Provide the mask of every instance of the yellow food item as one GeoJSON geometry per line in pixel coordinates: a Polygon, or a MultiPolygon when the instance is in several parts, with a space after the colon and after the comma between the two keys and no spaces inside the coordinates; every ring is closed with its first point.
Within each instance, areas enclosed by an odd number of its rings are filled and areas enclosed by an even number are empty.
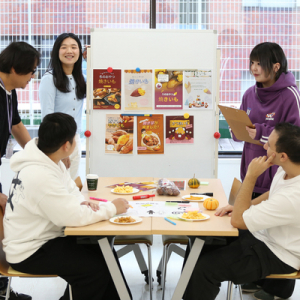
{"type": "Polygon", "coordinates": [[[124,186],[119,186],[115,187],[113,191],[117,193],[124,193],[124,194],[128,193],[132,193],[133,191],[133,187],[129,186],[126,186],[122,185],[124,186]]]}
{"type": "Polygon", "coordinates": [[[177,76],[177,79],[180,83],[183,79],[183,75],[181,74],[177,76]]]}
{"type": "Polygon", "coordinates": [[[135,219],[134,219],[130,216],[126,217],[120,217],[115,219],[114,222],[117,223],[132,223],[136,221],[135,219]]]}
{"type": "Polygon", "coordinates": [[[202,200],[203,198],[204,197],[199,197],[191,196],[184,199],[189,200],[202,200]]]}
{"type": "Polygon", "coordinates": [[[130,135],[128,134],[124,135],[121,135],[118,139],[117,144],[124,145],[128,142],[130,135]]]}
{"type": "Polygon", "coordinates": [[[208,198],[203,202],[203,206],[208,210],[216,210],[214,209],[218,208],[219,204],[219,201],[217,199],[213,198],[208,198]]]}
{"type": "Polygon", "coordinates": [[[183,213],[182,218],[187,219],[200,220],[198,219],[203,219],[207,218],[200,213],[197,212],[199,211],[190,211],[186,213],[183,213]]]}
{"type": "Polygon", "coordinates": [[[141,88],[140,89],[139,87],[138,92],[141,96],[145,95],[145,90],[141,88]]]}
{"type": "Polygon", "coordinates": [[[196,177],[195,179],[195,174],[194,177],[189,180],[188,182],[188,186],[191,188],[198,188],[200,186],[200,182],[196,177]]]}

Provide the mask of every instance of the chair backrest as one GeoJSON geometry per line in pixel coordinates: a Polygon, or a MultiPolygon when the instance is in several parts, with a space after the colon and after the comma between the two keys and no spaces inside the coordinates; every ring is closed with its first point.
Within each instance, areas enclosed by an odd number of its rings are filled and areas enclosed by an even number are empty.
{"type": "Polygon", "coordinates": [[[76,184],[76,185],[79,189],[81,191],[83,187],[83,186],[80,176],[79,176],[74,180],[76,184]]]}
{"type": "Polygon", "coordinates": [[[4,234],[3,219],[4,216],[3,211],[1,206],[0,209],[0,273],[7,276],[8,275],[7,273],[9,266],[8,262],[6,260],[6,256],[4,251],[3,250],[3,246],[2,242],[4,238],[4,234]]]}
{"type": "Polygon", "coordinates": [[[238,192],[242,184],[241,181],[236,178],[234,178],[231,189],[229,197],[229,201],[228,201],[230,205],[234,205],[235,200],[238,192]]]}

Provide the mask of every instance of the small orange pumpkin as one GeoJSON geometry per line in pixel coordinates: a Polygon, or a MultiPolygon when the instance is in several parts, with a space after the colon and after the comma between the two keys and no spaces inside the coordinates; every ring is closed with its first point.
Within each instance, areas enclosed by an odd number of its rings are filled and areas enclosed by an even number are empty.
{"type": "Polygon", "coordinates": [[[196,177],[195,179],[195,175],[194,173],[194,177],[189,180],[188,182],[188,186],[191,188],[198,188],[200,186],[200,182],[196,177]]]}
{"type": "Polygon", "coordinates": [[[208,198],[203,202],[203,206],[208,210],[216,210],[214,209],[218,208],[219,204],[219,201],[217,199],[213,198],[208,198]]]}

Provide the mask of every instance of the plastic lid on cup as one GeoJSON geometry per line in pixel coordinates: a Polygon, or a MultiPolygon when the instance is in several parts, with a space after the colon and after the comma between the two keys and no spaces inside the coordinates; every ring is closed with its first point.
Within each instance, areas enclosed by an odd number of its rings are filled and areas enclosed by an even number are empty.
{"type": "Polygon", "coordinates": [[[88,179],[98,179],[99,176],[96,174],[87,174],[86,177],[88,179]]]}

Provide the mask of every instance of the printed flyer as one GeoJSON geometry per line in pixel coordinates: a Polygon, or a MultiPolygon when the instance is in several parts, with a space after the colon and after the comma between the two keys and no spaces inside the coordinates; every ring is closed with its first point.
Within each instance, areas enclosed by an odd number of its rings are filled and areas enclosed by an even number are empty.
{"type": "Polygon", "coordinates": [[[152,89],[153,88],[152,81],[152,70],[141,70],[138,72],[135,70],[124,70],[123,76],[125,84],[125,92],[123,93],[125,98],[125,110],[152,110],[153,104],[152,105],[153,100],[153,96],[152,89]]]}
{"type": "Polygon", "coordinates": [[[212,92],[212,70],[198,70],[196,71],[187,71],[183,72],[183,81],[184,85],[183,94],[183,104],[184,102],[183,109],[213,109],[212,92]]]}
{"type": "Polygon", "coordinates": [[[112,70],[112,72],[108,72],[107,69],[93,69],[93,109],[114,109],[121,110],[121,70],[112,70]]]}
{"type": "Polygon", "coordinates": [[[119,114],[106,114],[106,122],[105,145],[105,154],[133,154],[133,142],[134,140],[133,135],[134,121],[134,117],[122,116],[119,114]]]}
{"type": "Polygon", "coordinates": [[[137,119],[137,154],[164,154],[164,131],[163,114],[156,114],[151,116],[138,116],[137,119]]]}
{"type": "Polygon", "coordinates": [[[175,143],[178,144],[194,143],[194,116],[189,116],[187,119],[183,116],[166,116],[166,143],[169,144],[175,143]]]}
{"type": "Polygon", "coordinates": [[[182,109],[183,107],[182,99],[183,95],[183,90],[182,86],[183,80],[183,71],[178,70],[156,69],[155,72],[155,109],[182,109]]]}

